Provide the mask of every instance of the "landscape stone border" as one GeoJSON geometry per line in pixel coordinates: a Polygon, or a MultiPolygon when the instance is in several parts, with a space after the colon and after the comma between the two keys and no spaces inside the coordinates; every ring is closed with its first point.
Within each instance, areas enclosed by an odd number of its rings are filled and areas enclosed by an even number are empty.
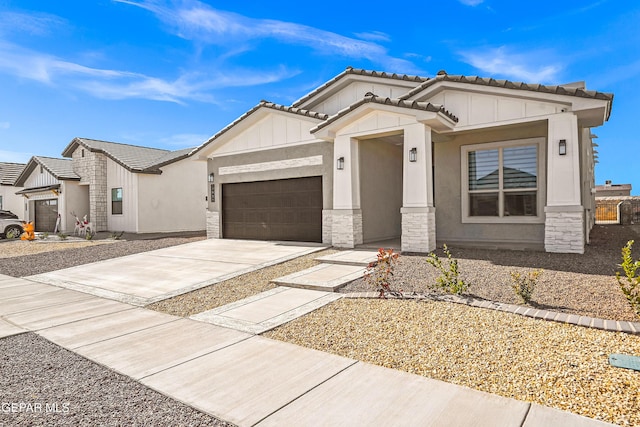
{"type": "MultiPolygon", "coordinates": [[[[449,295],[432,295],[413,293],[405,293],[395,292],[386,294],[387,299],[396,299],[431,300],[448,302],[466,305],[474,307],[496,310],[533,318],[591,328],[614,332],[621,332],[636,335],[640,335],[640,322],[620,321],[596,318],[574,314],[565,313],[512,304],[504,303],[488,300],[479,299],[467,296],[449,295]]],[[[379,292],[357,292],[344,294],[344,298],[380,298],[379,292]]]]}

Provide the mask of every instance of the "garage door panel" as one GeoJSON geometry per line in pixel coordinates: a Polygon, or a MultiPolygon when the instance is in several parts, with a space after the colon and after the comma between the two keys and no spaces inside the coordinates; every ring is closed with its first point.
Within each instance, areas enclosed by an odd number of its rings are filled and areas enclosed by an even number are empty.
{"type": "Polygon", "coordinates": [[[223,237],[228,238],[272,240],[307,241],[321,242],[322,234],[322,177],[307,177],[282,180],[264,181],[244,183],[223,184],[222,196],[223,222],[223,237]]]}

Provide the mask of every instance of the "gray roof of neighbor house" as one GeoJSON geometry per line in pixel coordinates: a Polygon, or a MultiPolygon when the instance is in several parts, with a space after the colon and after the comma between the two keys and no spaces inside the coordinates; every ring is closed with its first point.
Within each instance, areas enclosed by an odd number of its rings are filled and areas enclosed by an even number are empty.
{"type": "Polygon", "coordinates": [[[104,154],[131,172],[148,173],[161,173],[160,167],[169,164],[187,157],[193,148],[184,149],[175,151],[104,141],[96,140],[85,138],[74,138],[68,146],[63,150],[62,155],[70,158],[77,147],[81,146],[92,152],[102,153],[104,154]]]}
{"type": "Polygon", "coordinates": [[[632,185],[630,184],[610,184],[608,185],[597,185],[595,186],[596,192],[611,191],[631,191],[632,189],[632,185]]]}
{"type": "Polygon", "coordinates": [[[18,163],[0,162],[0,185],[14,185],[16,180],[27,164],[18,163]]]}
{"type": "Polygon", "coordinates": [[[53,158],[41,156],[33,156],[15,181],[15,186],[22,186],[31,173],[39,166],[46,170],[58,180],[80,180],[80,177],[73,171],[72,164],[72,160],[68,159],[53,158]]]}
{"type": "Polygon", "coordinates": [[[368,93],[364,98],[352,104],[348,107],[340,111],[315,127],[310,131],[315,132],[327,126],[350,112],[367,103],[372,103],[385,105],[389,105],[402,108],[442,113],[454,122],[458,122],[458,118],[440,105],[432,104],[428,102],[409,101],[398,99],[387,98],[375,96],[374,94],[368,93]]]}
{"type": "MultiPolygon", "coordinates": [[[[511,89],[531,91],[551,94],[572,96],[605,100],[611,104],[615,95],[608,93],[588,90],[581,86],[573,84],[563,85],[553,85],[531,84],[500,79],[486,78],[476,76],[450,75],[444,71],[440,71],[437,76],[426,80],[406,94],[400,97],[402,99],[407,99],[417,94],[423,90],[439,82],[452,82],[511,89]]],[[[609,114],[611,109],[609,106],[609,114]]]]}
{"type": "Polygon", "coordinates": [[[193,149],[189,154],[189,156],[199,151],[204,147],[227,132],[251,115],[260,109],[263,108],[271,109],[321,120],[325,120],[330,117],[326,114],[312,111],[283,105],[261,100],[261,102],[249,110],[225,127],[199,146],[193,149]]]}

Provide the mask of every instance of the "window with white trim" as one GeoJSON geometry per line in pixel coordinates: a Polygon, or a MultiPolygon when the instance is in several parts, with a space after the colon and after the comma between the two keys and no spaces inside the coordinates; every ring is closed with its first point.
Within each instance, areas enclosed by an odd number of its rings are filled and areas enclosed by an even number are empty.
{"type": "Polygon", "coordinates": [[[539,217],[540,167],[540,148],[539,139],[526,140],[468,146],[462,147],[463,163],[463,219],[467,222],[489,222],[493,219],[504,222],[525,222],[535,220],[539,217]]]}
{"type": "Polygon", "coordinates": [[[123,200],[123,195],[122,188],[112,188],[111,191],[112,214],[114,215],[123,213],[123,208],[122,204],[123,200]]]}

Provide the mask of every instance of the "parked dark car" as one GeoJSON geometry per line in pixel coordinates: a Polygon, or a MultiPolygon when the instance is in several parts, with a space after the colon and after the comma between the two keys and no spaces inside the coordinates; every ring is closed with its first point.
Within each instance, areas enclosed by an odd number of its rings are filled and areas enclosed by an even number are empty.
{"type": "Polygon", "coordinates": [[[9,211],[4,210],[0,210],[0,236],[4,238],[10,239],[19,238],[22,233],[23,233],[22,222],[18,217],[18,216],[9,211]]]}

